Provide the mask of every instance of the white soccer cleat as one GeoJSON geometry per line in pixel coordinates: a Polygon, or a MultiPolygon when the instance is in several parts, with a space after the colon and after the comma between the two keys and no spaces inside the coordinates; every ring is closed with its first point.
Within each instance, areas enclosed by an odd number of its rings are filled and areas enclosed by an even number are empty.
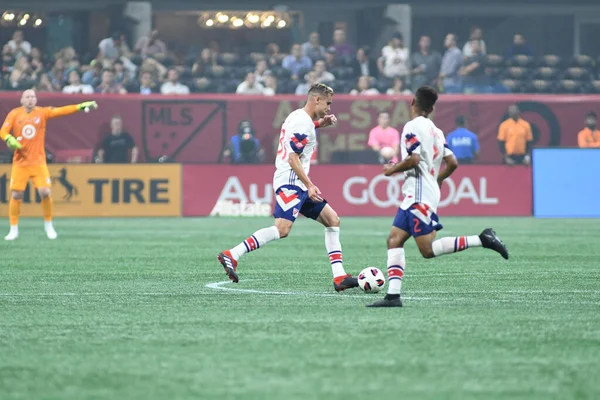
{"type": "Polygon", "coordinates": [[[19,236],[19,234],[18,229],[11,228],[9,232],[4,238],[4,240],[8,241],[12,241],[17,239],[19,236]]]}
{"type": "Polygon", "coordinates": [[[57,238],[57,233],[52,225],[47,226],[45,227],[45,231],[48,238],[49,239],[53,240],[57,238]]]}

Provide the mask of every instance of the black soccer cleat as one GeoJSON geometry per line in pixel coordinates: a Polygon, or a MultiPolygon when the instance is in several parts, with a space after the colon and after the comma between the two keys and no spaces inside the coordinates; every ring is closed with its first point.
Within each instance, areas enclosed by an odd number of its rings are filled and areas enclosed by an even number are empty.
{"type": "Polygon", "coordinates": [[[371,304],[367,305],[367,307],[378,307],[382,308],[385,307],[403,307],[403,305],[399,295],[386,295],[383,299],[375,302],[371,304]]]}
{"type": "Polygon", "coordinates": [[[344,291],[344,290],[358,287],[359,286],[358,281],[358,279],[348,274],[344,278],[341,282],[337,283],[336,283],[334,279],[334,289],[338,292],[344,291]]]}
{"type": "Polygon", "coordinates": [[[491,249],[501,254],[503,258],[507,259],[509,258],[509,254],[505,245],[496,234],[494,230],[490,228],[486,228],[479,236],[483,247],[486,248],[491,249]]]}
{"type": "Polygon", "coordinates": [[[234,283],[238,283],[239,279],[236,270],[237,265],[237,261],[232,257],[230,252],[228,250],[218,254],[217,258],[223,267],[227,275],[234,283]]]}

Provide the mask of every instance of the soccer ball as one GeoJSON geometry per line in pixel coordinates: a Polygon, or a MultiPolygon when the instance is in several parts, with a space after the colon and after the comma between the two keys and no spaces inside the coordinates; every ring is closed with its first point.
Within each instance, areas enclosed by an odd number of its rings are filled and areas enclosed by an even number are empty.
{"type": "Polygon", "coordinates": [[[364,291],[368,293],[374,293],[378,292],[383,289],[385,283],[385,279],[384,275],[381,270],[375,267],[367,267],[361,271],[358,277],[358,281],[360,288],[364,291]]]}

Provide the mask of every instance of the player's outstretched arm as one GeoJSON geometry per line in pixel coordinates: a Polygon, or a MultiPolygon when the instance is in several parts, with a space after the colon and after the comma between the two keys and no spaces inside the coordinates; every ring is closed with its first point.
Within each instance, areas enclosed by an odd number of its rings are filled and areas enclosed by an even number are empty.
{"type": "Polygon", "coordinates": [[[446,166],[439,174],[437,180],[440,187],[441,187],[444,180],[451,176],[454,171],[458,168],[458,162],[453,153],[443,158],[444,162],[445,162],[446,166]]]}
{"type": "Polygon", "coordinates": [[[62,107],[50,107],[48,113],[48,118],[50,119],[59,117],[66,116],[82,111],[88,112],[91,109],[97,109],[97,103],[94,101],[88,101],[75,105],[70,105],[62,107]]]}
{"type": "Polygon", "coordinates": [[[404,172],[413,169],[417,167],[420,161],[420,155],[416,153],[412,153],[405,158],[401,161],[395,164],[385,164],[383,168],[384,168],[384,176],[391,176],[397,173],[404,172]]]}

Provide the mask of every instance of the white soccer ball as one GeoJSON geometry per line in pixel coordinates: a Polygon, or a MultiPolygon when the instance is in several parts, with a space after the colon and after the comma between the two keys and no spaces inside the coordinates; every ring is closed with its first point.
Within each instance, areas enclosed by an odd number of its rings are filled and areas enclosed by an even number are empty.
{"type": "Polygon", "coordinates": [[[387,162],[393,159],[395,155],[395,151],[393,148],[389,147],[385,147],[381,149],[380,150],[380,156],[387,162]]]}
{"type": "Polygon", "coordinates": [[[374,293],[378,292],[382,290],[385,284],[385,277],[382,271],[375,267],[367,267],[361,271],[358,277],[358,281],[360,288],[364,291],[368,293],[374,293]]]}

